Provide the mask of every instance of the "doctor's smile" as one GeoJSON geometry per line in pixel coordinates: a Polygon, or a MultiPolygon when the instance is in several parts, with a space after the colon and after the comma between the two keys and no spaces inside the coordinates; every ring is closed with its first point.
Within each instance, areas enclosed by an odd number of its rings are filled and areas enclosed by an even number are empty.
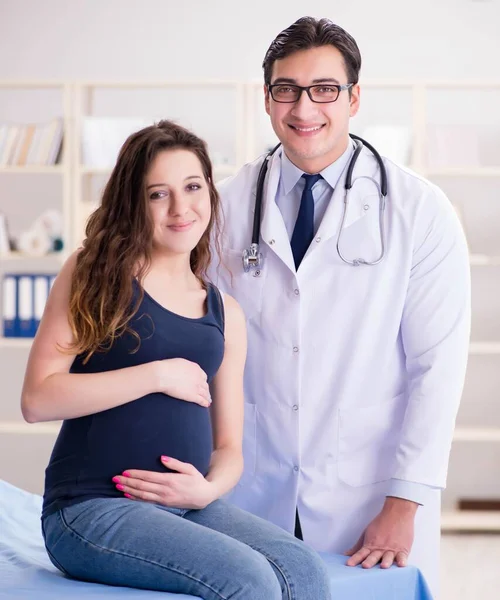
{"type": "Polygon", "coordinates": [[[314,137],[321,132],[325,125],[313,126],[309,126],[307,127],[290,124],[289,123],[289,127],[294,131],[297,136],[304,138],[310,138],[314,137]]]}

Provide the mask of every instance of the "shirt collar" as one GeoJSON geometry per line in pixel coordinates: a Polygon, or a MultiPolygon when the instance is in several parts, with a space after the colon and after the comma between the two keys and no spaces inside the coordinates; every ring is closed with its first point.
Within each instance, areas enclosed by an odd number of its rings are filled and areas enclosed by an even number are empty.
{"type": "MultiPolygon", "coordinates": [[[[345,152],[334,162],[321,171],[322,178],[334,189],[338,182],[353,153],[354,148],[354,144],[351,140],[345,152]]],[[[283,189],[286,195],[293,189],[302,176],[304,172],[294,165],[286,155],[283,150],[281,153],[281,180],[283,185],[283,189]]]]}

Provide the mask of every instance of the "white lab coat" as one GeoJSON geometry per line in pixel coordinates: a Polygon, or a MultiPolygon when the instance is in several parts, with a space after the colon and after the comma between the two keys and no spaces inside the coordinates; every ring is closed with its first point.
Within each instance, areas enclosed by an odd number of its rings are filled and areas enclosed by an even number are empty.
{"type": "MultiPolygon", "coordinates": [[[[426,504],[417,510],[415,539],[409,562],[418,565],[436,594],[438,576],[440,495],[445,483],[454,422],[464,381],[470,325],[470,283],[467,244],[453,208],[442,192],[429,182],[384,158],[390,190],[384,219],[386,235],[385,259],[376,266],[350,266],[340,260],[336,247],[343,206],[345,171],[340,179],[315,238],[296,273],[287,231],[275,199],[280,173],[279,151],[271,160],[263,203],[261,234],[262,269],[256,273],[243,273],[241,252],[250,245],[257,175],[262,157],[219,186],[224,213],[222,265],[210,272],[221,289],[235,297],[247,315],[248,349],[245,377],[244,475],[229,497],[233,503],[292,532],[297,505],[305,541],[317,550],[340,553],[353,546],[366,526],[380,512],[391,477],[433,486],[426,504]]],[[[376,259],[379,253],[378,198],[374,184],[365,178],[355,184],[340,246],[346,258],[376,259]]],[[[353,176],[371,176],[380,181],[377,163],[368,149],[362,151],[353,176]]]]}

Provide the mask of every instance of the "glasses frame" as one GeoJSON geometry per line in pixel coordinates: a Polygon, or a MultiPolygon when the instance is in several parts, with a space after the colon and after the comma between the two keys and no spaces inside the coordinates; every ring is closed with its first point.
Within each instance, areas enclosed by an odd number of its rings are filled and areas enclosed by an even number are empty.
{"type": "Polygon", "coordinates": [[[280,103],[297,103],[305,90],[310,100],[315,103],[332,103],[337,101],[341,92],[349,89],[354,85],[353,83],[343,84],[334,84],[328,83],[320,84],[316,84],[309,86],[300,86],[295,84],[281,83],[276,84],[268,84],[267,88],[273,101],[280,103]],[[337,97],[333,100],[318,101],[313,98],[311,92],[311,88],[322,87],[326,87],[324,86],[336,88],[338,92],[337,97]],[[287,86],[287,85],[297,89],[299,93],[298,97],[294,100],[285,101],[276,99],[273,94],[273,88],[287,86]]]}

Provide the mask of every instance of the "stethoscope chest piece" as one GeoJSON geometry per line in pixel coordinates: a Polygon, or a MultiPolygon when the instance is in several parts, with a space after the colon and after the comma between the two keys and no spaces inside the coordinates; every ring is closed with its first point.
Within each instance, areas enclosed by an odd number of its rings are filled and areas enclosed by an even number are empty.
{"type": "Polygon", "coordinates": [[[260,269],[262,265],[262,253],[259,252],[259,244],[252,243],[249,248],[244,250],[242,258],[243,262],[243,267],[245,272],[249,272],[251,269],[254,270],[260,269]]]}

